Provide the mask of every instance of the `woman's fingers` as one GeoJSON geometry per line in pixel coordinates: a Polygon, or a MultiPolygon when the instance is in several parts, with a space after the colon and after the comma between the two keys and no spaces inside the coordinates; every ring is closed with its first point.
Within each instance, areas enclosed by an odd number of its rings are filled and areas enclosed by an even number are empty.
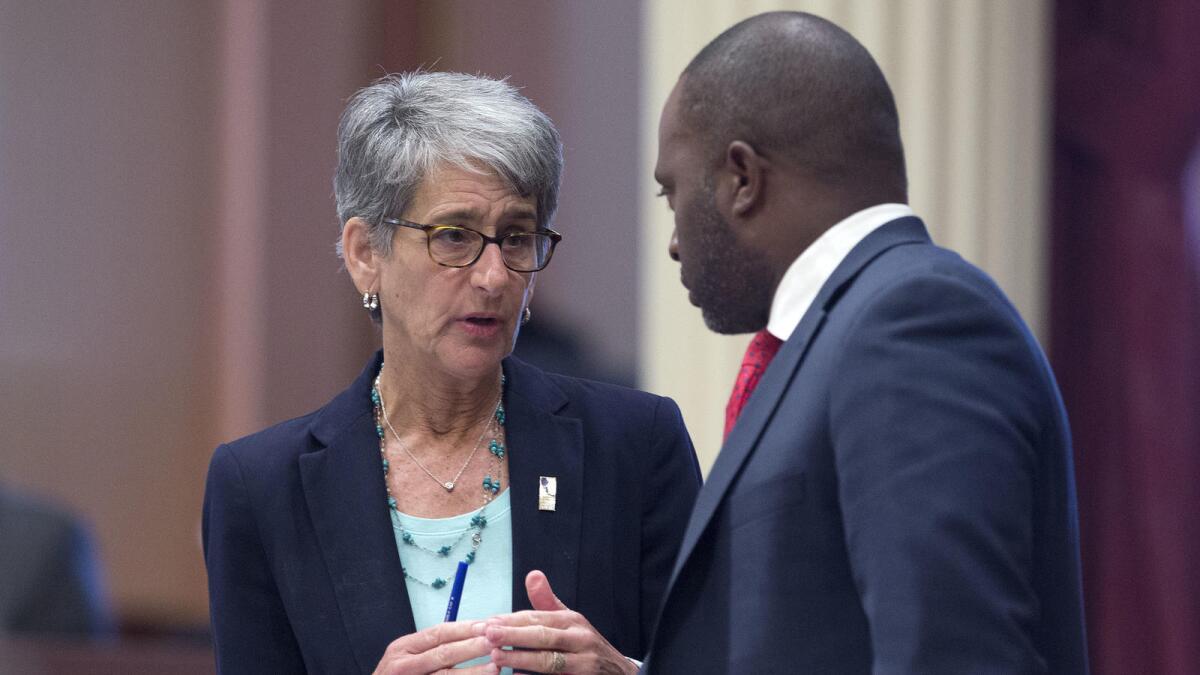
{"type": "MultiPolygon", "coordinates": [[[[461,622],[440,624],[398,639],[389,645],[376,671],[377,675],[401,675],[433,673],[451,669],[458,664],[490,653],[492,645],[485,635],[479,635],[479,622],[461,622]]],[[[454,671],[455,675],[466,673],[490,673],[489,666],[485,665],[454,671]]]]}
{"type": "Polygon", "coordinates": [[[495,649],[492,653],[492,662],[499,668],[508,667],[516,672],[563,673],[588,673],[596,671],[594,666],[585,665],[583,661],[595,662],[595,656],[554,651],[524,651],[495,649]]]}
{"type": "Polygon", "coordinates": [[[489,626],[486,631],[486,637],[492,646],[497,647],[508,646],[520,649],[570,651],[580,651],[588,646],[589,633],[583,630],[550,628],[540,625],[531,626],[489,626]]]}
{"type": "Polygon", "coordinates": [[[473,637],[469,639],[440,644],[426,651],[411,657],[412,665],[417,669],[411,672],[429,673],[446,668],[451,668],[460,663],[488,654],[492,649],[492,645],[486,637],[473,637]]]}
{"type": "Polygon", "coordinates": [[[480,622],[470,622],[465,621],[438,624],[417,632],[399,638],[393,641],[386,650],[388,654],[418,654],[432,649],[441,644],[469,639],[479,634],[477,627],[480,622]]]}
{"type": "Polygon", "coordinates": [[[526,590],[534,609],[490,618],[484,626],[476,628],[495,646],[491,653],[493,664],[499,667],[508,667],[516,671],[533,671],[545,673],[572,673],[582,675],[622,674],[635,672],[636,667],[612,647],[580,613],[568,609],[554,594],[546,577],[541,571],[534,570],[526,576],[526,590]]]}
{"type": "Polygon", "coordinates": [[[533,570],[527,574],[525,581],[527,593],[532,606],[536,610],[545,610],[550,611],[567,609],[566,605],[555,595],[545,574],[539,570],[533,570]]]}
{"type": "Polygon", "coordinates": [[[525,610],[503,615],[493,616],[486,621],[487,625],[526,626],[542,625],[552,628],[563,629],[579,625],[587,625],[586,619],[579,613],[569,610],[546,611],[530,610],[525,610]]]}
{"type": "Polygon", "coordinates": [[[497,675],[499,671],[498,667],[489,662],[485,664],[464,668],[447,668],[436,671],[429,675],[497,675]]]}
{"type": "Polygon", "coordinates": [[[550,612],[533,610],[489,618],[483,633],[494,647],[510,647],[529,650],[555,650],[565,652],[576,652],[585,650],[594,645],[595,631],[581,615],[568,609],[550,612]]]}

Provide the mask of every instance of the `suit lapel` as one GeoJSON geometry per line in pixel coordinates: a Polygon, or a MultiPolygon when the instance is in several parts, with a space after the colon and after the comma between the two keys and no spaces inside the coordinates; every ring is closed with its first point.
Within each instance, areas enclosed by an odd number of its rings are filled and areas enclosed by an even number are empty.
{"type": "Polygon", "coordinates": [[[300,456],[299,465],[306,502],[321,552],[333,585],[341,616],[361,671],[370,672],[390,641],[416,630],[387,508],[376,435],[369,400],[370,385],[379,366],[379,354],[351,387],[330,403],[314,421],[310,431],[326,447],[300,456]]]}
{"type": "Polygon", "coordinates": [[[542,373],[513,357],[503,362],[508,381],[505,403],[513,530],[513,609],[531,609],[524,585],[524,576],[534,568],[545,572],[555,593],[569,607],[574,607],[577,593],[580,539],[584,483],[583,469],[585,448],[581,420],[555,414],[568,404],[565,394],[542,373]],[[538,504],[539,479],[544,476],[557,479],[557,497],[554,511],[539,511],[538,504]]]}
{"type": "Polygon", "coordinates": [[[853,279],[873,259],[888,249],[904,243],[929,243],[930,239],[921,221],[914,217],[905,217],[889,222],[869,235],[853,249],[835,270],[778,354],[767,369],[722,448],[698,497],[688,524],[668,587],[673,587],[677,578],[744,464],[752,455],[762,434],[791,383],[814,337],[818,334],[827,314],[853,279]]]}
{"type": "Polygon", "coordinates": [[[697,498],[688,524],[668,587],[673,586],[676,578],[716,511],[720,503],[742,467],[753,451],[759,438],[775,411],[810,343],[824,321],[825,311],[815,307],[803,317],[792,335],[772,361],[722,448],[697,498]]]}

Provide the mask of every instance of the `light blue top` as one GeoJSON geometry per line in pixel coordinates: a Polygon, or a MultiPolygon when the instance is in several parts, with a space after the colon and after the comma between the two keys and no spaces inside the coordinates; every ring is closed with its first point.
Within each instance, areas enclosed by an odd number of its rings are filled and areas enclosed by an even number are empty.
{"type": "MultiPolygon", "coordinates": [[[[472,517],[483,512],[488,522],[481,532],[482,540],[474,560],[468,569],[459,608],[458,621],[478,620],[512,611],[512,530],[510,497],[507,488],[489,504],[478,510],[446,518],[422,518],[392,510],[393,528],[400,559],[406,573],[406,585],[417,631],[443,622],[457,565],[471,549],[472,517]],[[424,549],[435,551],[444,546],[454,546],[449,555],[442,557],[402,542],[400,527],[412,535],[414,542],[424,549]],[[426,584],[439,577],[447,581],[441,589],[435,589],[426,584]]],[[[485,658],[459,665],[473,665],[489,661],[485,658]]],[[[502,673],[512,673],[508,668],[502,673]]]]}

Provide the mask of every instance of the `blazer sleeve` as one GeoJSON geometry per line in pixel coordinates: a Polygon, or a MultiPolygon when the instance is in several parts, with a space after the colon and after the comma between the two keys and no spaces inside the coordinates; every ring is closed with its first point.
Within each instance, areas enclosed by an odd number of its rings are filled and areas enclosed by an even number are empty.
{"type": "Polygon", "coordinates": [[[641,659],[649,645],[669,578],[702,479],[694,449],[677,405],[670,398],[660,398],[656,408],[653,422],[650,463],[646,470],[647,482],[643,489],[641,555],[641,610],[640,641],[642,654],[631,655],[641,659]]]}
{"type": "Polygon", "coordinates": [[[210,464],[205,493],[202,528],[205,560],[208,574],[211,618],[217,672],[234,674],[260,672],[283,673],[304,673],[305,669],[300,651],[275,584],[238,459],[228,446],[222,444],[215,452],[210,464]]]}
{"type": "Polygon", "coordinates": [[[830,400],[830,424],[845,537],[852,573],[869,626],[874,673],[1025,673],[1045,670],[1033,638],[1039,610],[1031,576],[1037,458],[1048,412],[1054,410],[1040,356],[1014,310],[988,284],[948,276],[926,275],[896,283],[866,303],[849,330],[830,400]]]}

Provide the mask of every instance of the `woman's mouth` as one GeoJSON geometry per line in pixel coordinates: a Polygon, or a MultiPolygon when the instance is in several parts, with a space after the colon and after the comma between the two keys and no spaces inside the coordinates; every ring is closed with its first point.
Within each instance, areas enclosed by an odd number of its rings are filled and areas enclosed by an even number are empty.
{"type": "Polygon", "coordinates": [[[468,334],[477,337],[491,337],[497,334],[502,324],[496,316],[474,315],[462,319],[458,322],[468,334]]]}

